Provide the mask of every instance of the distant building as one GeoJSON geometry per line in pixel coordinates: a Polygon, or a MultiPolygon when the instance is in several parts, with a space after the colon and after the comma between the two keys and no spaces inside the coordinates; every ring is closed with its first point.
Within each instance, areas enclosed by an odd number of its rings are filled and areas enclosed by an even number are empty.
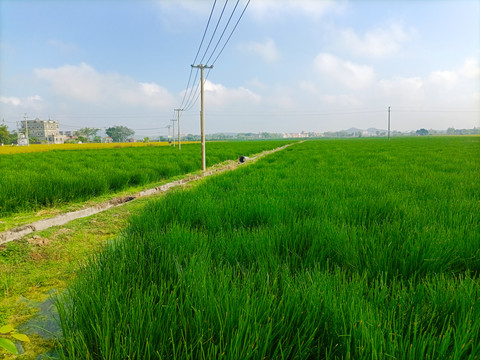
{"type": "Polygon", "coordinates": [[[20,121],[20,127],[19,132],[24,134],[28,133],[29,138],[35,138],[41,142],[45,142],[53,144],[63,144],[65,140],[66,136],[60,134],[58,121],[50,120],[41,120],[37,118],[34,120],[28,120],[20,121]]]}
{"type": "Polygon", "coordinates": [[[60,135],[70,136],[68,137],[70,137],[74,135],[74,131],[69,130],[67,131],[60,131],[62,130],[59,131],[60,135]]]}
{"type": "Polygon", "coordinates": [[[28,141],[25,135],[26,134],[20,133],[19,132],[17,142],[18,146],[26,146],[28,145],[28,141]]]}

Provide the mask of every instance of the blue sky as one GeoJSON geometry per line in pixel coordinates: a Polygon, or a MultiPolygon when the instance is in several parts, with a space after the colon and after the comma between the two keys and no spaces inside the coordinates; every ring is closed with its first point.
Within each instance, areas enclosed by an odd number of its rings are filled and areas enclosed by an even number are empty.
{"type": "MultiPolygon", "coordinates": [[[[480,125],[480,31],[480,2],[473,0],[461,1],[395,1],[251,0],[237,28],[209,74],[205,86],[205,108],[206,132],[271,132],[332,131],[350,128],[386,128],[387,108],[391,105],[392,129],[398,130],[469,128],[480,125]]],[[[23,117],[59,120],[62,130],[74,130],[84,126],[102,128],[114,125],[124,125],[136,130],[137,135],[152,136],[167,134],[166,126],[174,116],[174,109],[182,104],[192,64],[200,44],[214,0],[102,1],[51,1],[0,0],[0,116],[12,130],[23,117]]],[[[181,114],[182,133],[199,133],[199,100],[181,114]]],[[[226,0],[217,0],[197,63],[202,58],[226,0]]],[[[237,1],[229,0],[204,62],[210,55],[237,1]]],[[[211,61],[215,58],[248,0],[239,0],[238,7],[211,61]]],[[[197,73],[193,70],[190,87],[197,73]]]]}

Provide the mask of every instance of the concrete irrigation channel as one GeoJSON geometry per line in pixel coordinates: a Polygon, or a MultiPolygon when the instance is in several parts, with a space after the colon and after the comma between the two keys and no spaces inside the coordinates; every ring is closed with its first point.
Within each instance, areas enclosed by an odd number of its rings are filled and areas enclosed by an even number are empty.
{"type": "Polygon", "coordinates": [[[259,159],[270,154],[284,149],[293,144],[288,144],[275,149],[262,152],[252,157],[240,156],[237,162],[233,161],[213,166],[206,171],[200,174],[186,176],[185,178],[178,180],[153,188],[141,191],[137,193],[128,196],[116,197],[106,202],[101,203],[91,207],[58,215],[54,217],[41,220],[28,224],[0,233],[0,244],[20,239],[24,236],[34,232],[44,230],[54,226],[60,226],[77,219],[87,217],[105,211],[111,208],[120,206],[136,199],[156,194],[165,192],[175,187],[182,186],[214,174],[236,169],[240,165],[254,162],[259,159]]]}

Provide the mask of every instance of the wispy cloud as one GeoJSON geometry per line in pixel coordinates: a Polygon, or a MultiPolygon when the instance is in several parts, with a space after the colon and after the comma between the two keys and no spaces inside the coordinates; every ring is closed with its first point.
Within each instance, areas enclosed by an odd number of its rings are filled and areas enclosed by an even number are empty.
{"type": "Polygon", "coordinates": [[[22,104],[22,102],[20,98],[16,97],[10,97],[0,96],[0,103],[6,104],[9,105],[18,106],[22,104]]]}
{"type": "Polygon", "coordinates": [[[208,14],[212,6],[208,3],[203,1],[193,0],[172,1],[170,0],[158,0],[157,2],[162,11],[166,13],[180,9],[183,11],[187,11],[192,13],[201,14],[208,14]]]}
{"type": "Polygon", "coordinates": [[[480,77],[480,66],[478,58],[470,57],[466,59],[465,60],[463,66],[457,71],[459,75],[464,77],[473,79],[478,78],[480,77]]]}
{"type": "Polygon", "coordinates": [[[242,108],[246,104],[258,104],[261,100],[261,96],[244,87],[233,88],[229,88],[221,84],[212,82],[207,80],[204,87],[208,104],[222,109],[228,109],[233,106],[236,107],[239,103],[242,108]]]}
{"type": "Polygon", "coordinates": [[[2,103],[6,105],[10,105],[15,107],[26,106],[30,106],[36,103],[42,102],[44,100],[38,95],[34,95],[27,97],[23,98],[12,96],[8,97],[4,96],[0,96],[0,103],[2,103]]]}
{"type": "Polygon", "coordinates": [[[457,85],[461,80],[477,80],[480,76],[480,67],[478,59],[472,58],[465,58],[463,65],[459,68],[454,70],[438,70],[430,72],[429,81],[435,85],[447,89],[451,89],[457,85]]]}
{"type": "Polygon", "coordinates": [[[258,0],[252,2],[249,7],[249,13],[251,13],[254,18],[260,21],[285,19],[285,16],[297,15],[315,19],[318,19],[331,12],[342,12],[345,8],[346,2],[342,1],[324,0],[323,1],[317,0],[258,0]]]}
{"type": "Polygon", "coordinates": [[[275,42],[273,39],[269,38],[262,42],[253,42],[246,44],[240,46],[240,48],[245,50],[250,53],[260,56],[265,62],[272,63],[278,60],[280,55],[275,42]]]}
{"type": "Polygon", "coordinates": [[[373,57],[384,57],[392,55],[400,51],[402,44],[408,40],[411,36],[411,32],[406,31],[401,23],[393,22],[388,26],[383,28],[379,27],[370,30],[361,35],[357,34],[353,29],[346,29],[340,32],[341,38],[343,43],[353,54],[357,55],[373,57]]]}
{"type": "Polygon", "coordinates": [[[37,77],[48,82],[54,92],[63,97],[82,102],[96,104],[114,104],[118,102],[133,106],[145,106],[155,108],[166,106],[173,106],[174,102],[174,97],[164,88],[154,83],[146,83],[138,82],[129,77],[114,73],[101,74],[88,64],[83,63],[79,65],[66,65],[56,68],[45,68],[35,69],[34,72],[37,77]]]}
{"type": "Polygon", "coordinates": [[[375,73],[373,68],[367,65],[362,65],[354,63],[350,61],[343,60],[329,53],[319,53],[314,61],[315,68],[323,75],[337,82],[350,89],[358,89],[363,88],[371,84],[375,79],[375,73]]]}
{"type": "Polygon", "coordinates": [[[57,39],[52,39],[48,41],[48,45],[58,50],[62,53],[67,54],[75,53],[78,51],[78,47],[72,43],[66,43],[61,41],[57,39]]]}

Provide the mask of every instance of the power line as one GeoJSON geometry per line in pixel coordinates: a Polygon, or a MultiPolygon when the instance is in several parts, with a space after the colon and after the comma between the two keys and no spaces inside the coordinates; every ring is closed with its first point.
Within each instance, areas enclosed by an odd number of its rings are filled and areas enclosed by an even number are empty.
{"type": "MultiPolygon", "coordinates": [[[[231,37],[236,29],[246,10],[250,2],[250,0],[248,0],[248,1],[243,10],[240,16],[230,34],[222,48],[217,56],[212,63],[212,65],[215,64],[215,63],[225,48],[231,37]]],[[[238,0],[237,3],[238,5],[238,0]]]]}
{"type": "Polygon", "coordinates": [[[212,52],[212,53],[206,62],[207,63],[209,63],[219,44],[224,35],[227,28],[235,12],[237,7],[240,0],[237,0],[237,1],[233,10],[225,26],[223,31],[218,40],[212,52]]]}
{"type": "MultiPolygon", "coordinates": [[[[193,61],[193,63],[195,63],[197,59],[199,53],[201,49],[207,31],[211,20],[212,15],[214,11],[216,3],[216,0],[214,0],[214,3],[211,10],[208,21],[203,34],[202,39],[201,41],[195,57],[193,61]]],[[[217,25],[218,27],[218,22],[217,25]]],[[[223,11],[222,12],[223,14],[223,11]]]]}
{"type": "MultiPolygon", "coordinates": [[[[187,102],[182,102],[182,107],[187,111],[191,109],[196,103],[200,95],[198,92],[199,85],[196,85],[196,80],[198,77],[198,69],[197,71],[194,82],[190,90],[187,102]]],[[[224,36],[237,9],[240,0],[237,0],[233,9],[215,46],[213,50],[210,54],[206,63],[210,61],[214,55],[224,36]]],[[[212,65],[216,62],[224,50],[231,38],[244,14],[251,0],[248,0],[242,12],[236,22],[227,39],[213,61],[212,65]]],[[[208,52],[209,47],[215,36],[217,28],[220,22],[227,4],[229,0],[226,0],[223,8],[214,31],[210,39],[209,43],[200,63],[202,63],[208,52]]],[[[203,81],[207,81],[210,71],[209,69],[203,81]]],[[[187,88],[185,94],[188,90],[187,88]]]]}
{"type": "MultiPolygon", "coordinates": [[[[226,7],[228,3],[228,0],[226,0],[216,25],[212,35],[206,49],[202,58],[199,63],[203,63],[203,62],[212,42],[217,30],[224,13],[226,7]]],[[[233,11],[232,14],[233,16],[233,11]]],[[[228,27],[228,22],[227,25],[228,27]]],[[[234,10],[235,12],[235,9],[234,10]]],[[[208,64],[208,61],[207,62],[208,64]]]]}
{"type": "MultiPolygon", "coordinates": [[[[198,49],[194,59],[192,63],[196,63],[197,58],[202,46],[206,34],[215,8],[216,2],[216,0],[215,0],[210,13],[208,21],[206,26],[198,49]]],[[[190,83],[193,70],[193,68],[191,68],[189,78],[187,84],[185,93],[181,104],[179,108],[183,108],[185,101],[186,96],[190,83]]],[[[194,84],[195,82],[198,74],[197,70],[196,76],[194,80],[194,84]]],[[[192,85],[193,89],[194,85],[192,85]]]]}

